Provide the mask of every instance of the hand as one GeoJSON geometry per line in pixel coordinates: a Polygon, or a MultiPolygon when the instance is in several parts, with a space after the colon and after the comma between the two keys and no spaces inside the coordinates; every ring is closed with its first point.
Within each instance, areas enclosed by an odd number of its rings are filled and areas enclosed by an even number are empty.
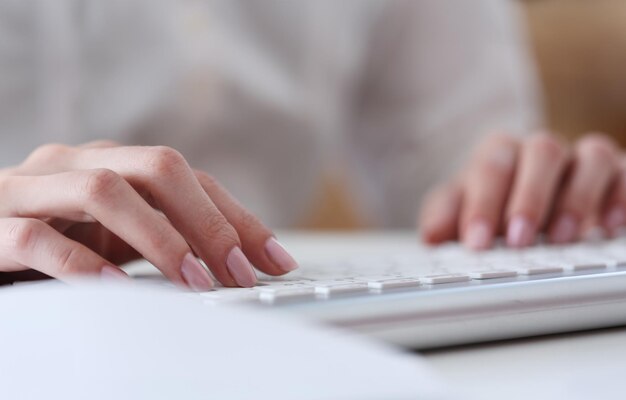
{"type": "Polygon", "coordinates": [[[208,265],[214,277],[226,286],[254,286],[257,279],[252,264],[267,274],[280,275],[296,268],[297,264],[275,239],[271,231],[245,209],[217,182],[206,173],[193,170],[179,153],[168,147],[123,147],[107,142],[98,142],[78,147],[46,145],[34,151],[22,165],[0,172],[0,272],[34,269],[54,278],[65,279],[80,275],[128,277],[117,265],[142,257],[154,264],[166,277],[179,286],[201,291],[213,287],[213,279],[197,260],[196,254],[208,265]]]}
{"type": "Polygon", "coordinates": [[[623,156],[611,139],[599,134],[589,134],[570,147],[548,134],[536,134],[523,139],[500,135],[489,136],[477,149],[468,165],[457,178],[435,189],[425,200],[421,213],[421,227],[424,241],[433,244],[459,239],[469,248],[477,250],[491,248],[496,234],[505,233],[507,245],[514,247],[524,247],[534,244],[538,233],[545,232],[549,241],[561,244],[576,240],[593,227],[600,226],[611,236],[626,223],[626,171],[623,156]]]}

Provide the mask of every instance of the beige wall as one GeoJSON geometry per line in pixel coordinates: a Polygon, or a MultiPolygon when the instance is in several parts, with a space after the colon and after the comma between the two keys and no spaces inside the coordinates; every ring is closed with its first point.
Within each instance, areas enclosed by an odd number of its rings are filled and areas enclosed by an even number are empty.
{"type": "Polygon", "coordinates": [[[531,36],[545,90],[548,121],[550,127],[572,138],[590,130],[603,130],[615,136],[622,144],[626,144],[626,0],[525,0],[524,5],[527,13],[531,36]]]}

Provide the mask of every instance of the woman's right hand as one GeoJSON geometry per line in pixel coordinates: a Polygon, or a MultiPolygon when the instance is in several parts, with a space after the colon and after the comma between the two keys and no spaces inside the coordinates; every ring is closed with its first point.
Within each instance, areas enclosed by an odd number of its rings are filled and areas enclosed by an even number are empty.
{"type": "Polygon", "coordinates": [[[469,249],[482,250],[490,248],[499,234],[505,235],[507,245],[518,248],[533,245],[540,233],[544,232],[548,241],[555,244],[565,244],[580,239],[594,228],[600,228],[609,236],[616,235],[626,224],[626,173],[625,154],[610,137],[595,133],[586,135],[571,145],[562,142],[555,136],[544,132],[519,138],[506,135],[490,135],[479,145],[470,161],[454,178],[433,190],[422,206],[421,223],[424,240],[432,245],[460,238],[469,249]]]}
{"type": "Polygon", "coordinates": [[[225,286],[255,286],[257,278],[252,265],[269,275],[282,275],[298,267],[296,262],[275,239],[273,233],[236,201],[222,186],[206,173],[192,169],[181,154],[169,147],[129,147],[107,142],[96,142],[81,146],[46,145],[37,149],[19,166],[0,172],[0,271],[7,272],[33,269],[55,278],[64,279],[84,275],[127,278],[118,265],[142,257],[153,263],[175,285],[199,291],[208,290],[215,285],[212,278],[196,257],[204,261],[216,279],[225,286]]]}

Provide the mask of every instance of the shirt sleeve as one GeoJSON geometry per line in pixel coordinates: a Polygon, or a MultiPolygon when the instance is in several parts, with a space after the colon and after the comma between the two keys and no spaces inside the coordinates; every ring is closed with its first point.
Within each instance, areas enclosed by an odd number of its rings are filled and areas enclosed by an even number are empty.
{"type": "Polygon", "coordinates": [[[434,0],[430,1],[400,1],[392,3],[373,26],[369,40],[369,54],[355,98],[353,119],[346,143],[347,153],[356,178],[357,188],[371,223],[389,227],[413,227],[420,199],[431,186],[447,177],[462,164],[469,150],[486,133],[497,129],[517,134],[538,127],[542,119],[540,98],[534,66],[529,55],[524,30],[513,2],[498,0],[434,0]]]}

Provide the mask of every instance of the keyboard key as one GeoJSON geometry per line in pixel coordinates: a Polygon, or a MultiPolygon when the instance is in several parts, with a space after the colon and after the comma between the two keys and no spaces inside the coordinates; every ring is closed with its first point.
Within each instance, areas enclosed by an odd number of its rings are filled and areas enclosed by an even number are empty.
{"type": "Polygon", "coordinates": [[[314,287],[310,286],[304,286],[294,285],[295,286],[262,287],[257,289],[259,293],[259,299],[263,302],[267,302],[271,303],[280,299],[290,299],[314,297],[315,293],[314,287]]]}
{"type": "Polygon", "coordinates": [[[564,271],[563,267],[555,266],[534,266],[532,267],[526,267],[518,269],[517,268],[517,272],[521,275],[538,275],[542,274],[561,273],[564,271]]]}
{"type": "Polygon", "coordinates": [[[432,285],[437,284],[452,283],[461,282],[465,282],[470,280],[469,276],[465,274],[446,274],[444,275],[433,275],[422,277],[421,280],[423,283],[432,285]]]}
{"type": "Polygon", "coordinates": [[[405,278],[398,278],[396,279],[389,279],[370,281],[368,283],[368,287],[372,289],[381,290],[403,288],[407,288],[416,287],[420,285],[419,279],[405,278]]]}
{"type": "Polygon", "coordinates": [[[513,277],[517,276],[517,272],[512,270],[492,270],[488,271],[472,271],[469,275],[472,279],[476,279],[480,280],[489,279],[502,278],[513,277]]]}
{"type": "Polygon", "coordinates": [[[364,283],[358,282],[352,282],[350,283],[341,283],[321,285],[315,287],[315,293],[322,295],[328,295],[346,293],[351,293],[368,292],[368,285],[364,283]]]}
{"type": "Polygon", "coordinates": [[[567,269],[571,271],[577,271],[598,270],[607,268],[606,264],[598,263],[574,263],[576,264],[572,264],[568,265],[567,269]]]}

